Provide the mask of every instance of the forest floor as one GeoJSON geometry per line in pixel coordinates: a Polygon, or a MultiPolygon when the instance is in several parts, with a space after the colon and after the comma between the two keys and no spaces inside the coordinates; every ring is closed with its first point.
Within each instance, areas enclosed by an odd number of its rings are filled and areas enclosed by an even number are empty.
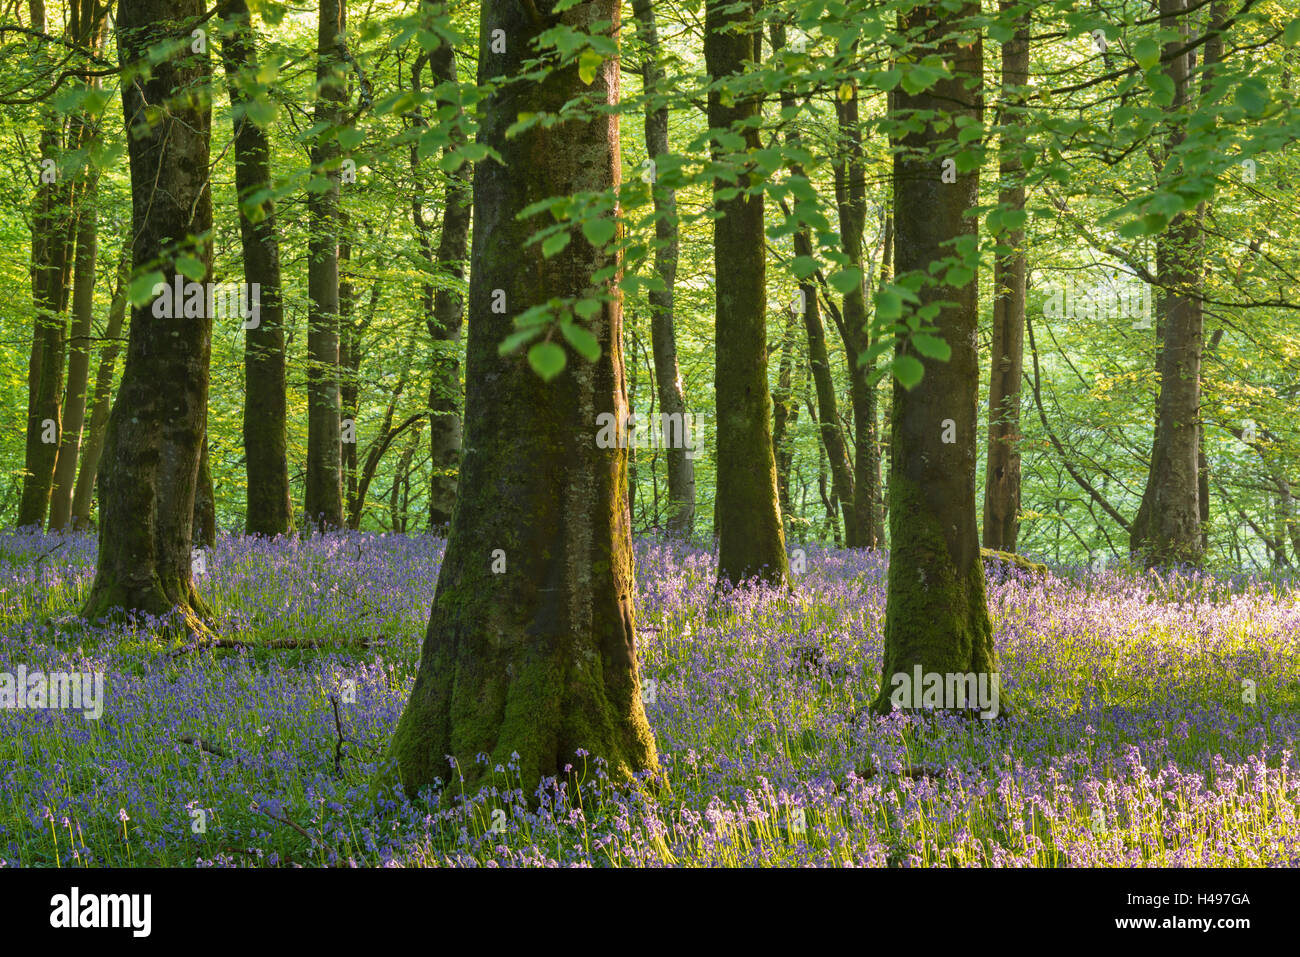
{"type": "Polygon", "coordinates": [[[637,546],[639,652],[649,717],[672,791],[657,794],[608,785],[599,764],[580,755],[532,811],[504,766],[496,793],[442,812],[396,795],[374,797],[368,786],[411,688],[444,542],[435,538],[349,533],[269,542],[229,536],[207,552],[198,584],[229,647],[197,650],[156,621],[87,625],[74,615],[93,576],[94,538],[0,534],[0,674],[104,673],[103,716],[91,721],[79,710],[0,708],[0,866],[553,865],[1300,865],[1300,590],[1290,582],[1243,576],[1164,576],[1058,568],[1044,579],[1002,569],[989,573],[989,602],[1001,661],[1000,716],[994,721],[939,713],[871,717],[881,658],[885,555],[807,547],[807,568],[791,595],[751,590],[711,604],[714,560],[704,551],[643,541],[637,546]]]}

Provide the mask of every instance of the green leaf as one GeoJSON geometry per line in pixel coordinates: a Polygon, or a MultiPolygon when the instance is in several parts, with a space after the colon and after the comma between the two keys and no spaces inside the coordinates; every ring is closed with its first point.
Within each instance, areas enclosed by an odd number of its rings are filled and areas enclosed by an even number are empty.
{"type": "Polygon", "coordinates": [[[592,245],[598,248],[602,247],[612,239],[616,232],[616,222],[610,218],[584,220],[582,227],[583,234],[592,245]]]}
{"type": "Polygon", "coordinates": [[[153,289],[157,284],[167,282],[164,275],[159,269],[135,276],[129,283],[127,292],[130,303],[134,306],[140,306],[150,301],[153,297],[153,289]]]}
{"type": "Polygon", "coordinates": [[[573,307],[573,311],[581,318],[590,320],[600,313],[603,307],[602,302],[597,299],[585,298],[577,301],[573,307]]]}
{"type": "Polygon", "coordinates": [[[564,336],[579,354],[589,361],[595,362],[601,356],[601,347],[596,337],[584,327],[573,323],[563,323],[560,328],[564,336]]]}
{"type": "Polygon", "coordinates": [[[798,279],[806,279],[815,273],[818,267],[816,259],[810,256],[801,255],[794,258],[791,262],[791,270],[798,279]]]}
{"type": "Polygon", "coordinates": [[[964,288],[974,277],[974,271],[964,266],[958,265],[953,265],[947,271],[945,277],[945,282],[949,285],[955,288],[964,288]]]}
{"type": "Polygon", "coordinates": [[[922,333],[917,333],[911,336],[911,343],[918,353],[926,357],[941,361],[948,361],[951,356],[951,349],[946,341],[937,337],[922,333]]]}
{"type": "Polygon", "coordinates": [[[201,282],[205,279],[207,270],[203,263],[199,259],[184,254],[177,257],[175,265],[178,272],[194,282],[201,282]]]}
{"type": "Polygon", "coordinates": [[[514,352],[521,346],[535,338],[543,331],[539,325],[534,327],[515,332],[505,338],[498,348],[499,355],[505,355],[514,352]]]}
{"type": "Polygon", "coordinates": [[[1269,103],[1269,93],[1267,87],[1257,79],[1252,78],[1240,83],[1234,94],[1234,102],[1253,115],[1261,114],[1267,110],[1269,103]]]}
{"type": "Polygon", "coordinates": [[[1160,61],[1160,46],[1153,38],[1145,37],[1137,42],[1134,47],[1134,56],[1139,65],[1145,70],[1154,66],[1160,61]]]}
{"type": "Polygon", "coordinates": [[[892,289],[887,288],[880,291],[876,296],[876,318],[880,321],[893,321],[901,317],[903,310],[903,299],[901,295],[892,289]]]}
{"type": "Polygon", "coordinates": [[[586,49],[580,55],[578,60],[579,76],[583,83],[589,85],[593,82],[598,71],[604,60],[601,54],[591,49],[586,49]]]}
{"type": "Polygon", "coordinates": [[[258,96],[247,100],[244,104],[245,113],[255,126],[264,129],[273,124],[279,112],[277,104],[268,97],[258,96]]]}
{"type": "Polygon", "coordinates": [[[875,73],[872,79],[872,84],[882,91],[891,91],[897,86],[902,77],[902,71],[896,68],[875,73]]]}
{"type": "Polygon", "coordinates": [[[829,284],[842,295],[847,295],[860,288],[863,274],[858,267],[849,267],[831,275],[828,279],[829,284]]]}
{"type": "Polygon", "coordinates": [[[907,355],[899,355],[890,363],[890,369],[895,378],[906,388],[910,389],[920,382],[924,373],[924,368],[921,362],[913,356],[907,355]]]}
{"type": "Polygon", "coordinates": [[[348,127],[340,130],[337,136],[337,140],[340,146],[343,151],[351,151],[365,140],[366,136],[366,132],[352,127],[348,127]]]}
{"type": "Polygon", "coordinates": [[[1027,212],[1022,209],[1008,209],[1003,211],[1001,221],[1004,228],[1012,231],[1024,229],[1028,216],[1027,212]]]}
{"type": "Polygon", "coordinates": [[[544,381],[548,382],[555,378],[564,368],[566,364],[566,355],[563,348],[557,344],[550,342],[543,342],[530,347],[528,354],[528,360],[531,366],[544,381]]]}
{"type": "Polygon", "coordinates": [[[542,246],[542,250],[544,258],[550,258],[566,248],[570,241],[571,235],[567,230],[564,230],[553,234],[543,241],[542,246]]]}

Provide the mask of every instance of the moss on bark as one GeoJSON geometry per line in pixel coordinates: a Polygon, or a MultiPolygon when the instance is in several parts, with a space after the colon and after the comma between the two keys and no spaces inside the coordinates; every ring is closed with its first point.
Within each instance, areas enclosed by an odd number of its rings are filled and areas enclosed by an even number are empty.
{"type": "MultiPolygon", "coordinates": [[[[498,150],[505,163],[483,162],[475,168],[474,215],[469,292],[465,439],[460,488],[415,684],[391,744],[389,767],[377,784],[399,783],[412,796],[441,778],[444,799],[494,783],[494,767],[515,764],[526,797],[543,778],[580,765],[579,748],[604,759],[615,781],[658,768],[654,742],[642,705],[635,645],[631,528],[627,491],[627,449],[597,446],[600,415],[626,422],[627,400],[623,368],[621,303],[614,294],[586,325],[602,347],[595,363],[569,353],[566,369],[548,383],[533,372],[522,353],[499,355],[499,343],[514,330],[513,317],[535,304],[592,291],[612,293],[612,281],[593,291],[592,275],[616,261],[575,230],[568,248],[548,259],[529,240],[537,224],[517,219],[518,211],[543,198],[607,190],[619,181],[618,120],[609,114],[535,127],[507,140],[504,133],[520,112],[556,113],[575,96],[591,96],[604,106],[616,99],[619,63],[607,59],[590,85],[582,82],[576,66],[555,70],[538,82],[499,86],[484,110],[480,140],[498,150]]],[[[484,35],[500,27],[512,38],[505,53],[486,52],[479,61],[480,78],[516,75],[530,55],[528,39],[540,30],[518,4],[489,0],[480,8],[484,35]]],[[[614,0],[601,0],[564,10],[559,19],[580,31],[601,20],[619,22],[614,0]]]]}

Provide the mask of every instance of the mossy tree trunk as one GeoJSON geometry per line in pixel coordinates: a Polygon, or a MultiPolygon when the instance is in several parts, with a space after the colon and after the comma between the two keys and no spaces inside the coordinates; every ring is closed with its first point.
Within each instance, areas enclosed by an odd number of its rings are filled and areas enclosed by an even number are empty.
{"type": "MultiPolygon", "coordinates": [[[[998,670],[986,602],[975,506],[977,400],[979,380],[977,280],[973,278],[960,288],[928,281],[917,291],[922,303],[946,301],[935,322],[952,352],[947,363],[923,358],[924,378],[911,390],[894,381],[891,425],[889,499],[890,546],[882,683],[875,709],[884,713],[891,709],[892,676],[921,667],[924,673],[985,674],[998,670]]],[[[943,160],[932,144],[954,136],[936,129],[936,119],[954,123],[957,117],[981,118],[981,43],[953,30],[954,15],[937,5],[919,7],[899,17],[900,33],[913,35],[915,59],[934,53],[950,64],[954,75],[917,94],[895,91],[894,119],[913,120],[917,128],[894,140],[893,207],[909,214],[896,218],[895,261],[899,283],[926,274],[932,264],[953,255],[953,240],[976,235],[977,221],[968,214],[978,203],[978,170],[957,174],[955,182],[943,183],[943,160]]],[[[957,17],[972,16],[979,7],[968,4],[957,17]]]]}
{"type": "MultiPolygon", "coordinates": [[[[815,277],[810,275],[800,279],[799,295],[795,308],[801,315],[808,343],[808,360],[817,400],[819,432],[831,472],[834,497],[843,511],[845,538],[851,547],[863,544],[858,528],[855,507],[853,466],[841,424],[815,277]]],[[[792,236],[795,255],[810,258],[814,256],[811,227],[803,223],[792,236]]],[[[771,47],[775,54],[786,47],[785,27],[781,23],[770,26],[771,47]]],[[[802,139],[797,125],[791,124],[785,139],[792,152],[802,149],[802,139]]],[[[797,98],[792,91],[783,90],[779,98],[783,111],[797,111],[797,98]]],[[[792,177],[808,179],[802,164],[791,162],[786,165],[792,177]]],[[[785,475],[786,495],[780,499],[783,513],[789,509],[788,493],[789,471],[785,475]]],[[[858,321],[866,324],[859,308],[858,321]]],[[[857,301],[861,304],[860,289],[857,301]]],[[[857,247],[860,256],[860,240],[857,247]]]]}
{"type": "Polygon", "coordinates": [[[200,456],[200,462],[195,493],[192,529],[192,542],[194,546],[212,547],[215,543],[216,533],[216,516],[215,493],[210,467],[209,441],[205,424],[200,456]]]}
{"type": "MultiPolygon", "coordinates": [[[[293,530],[293,515],[287,463],[286,359],[277,219],[273,198],[264,198],[253,215],[241,204],[239,214],[245,283],[259,287],[259,314],[257,326],[246,329],[244,362],[246,389],[243,422],[243,437],[247,476],[245,529],[249,535],[275,536],[293,530]]],[[[246,0],[233,0],[228,12],[232,30],[222,38],[221,52],[233,114],[235,178],[238,196],[244,200],[271,186],[269,135],[244,112],[256,90],[257,61],[254,32],[246,0]]]]}
{"type": "MultiPolygon", "coordinates": [[[[1020,408],[1025,310],[1026,275],[1025,230],[1011,229],[1004,232],[998,241],[1009,250],[995,257],[987,456],[983,524],[983,544],[989,549],[1015,552],[1021,491],[1020,408]]],[[[1016,19],[1014,37],[1001,45],[1002,127],[999,164],[999,203],[1004,210],[1024,211],[1025,192],[1020,154],[1024,147],[1022,135],[1017,135],[1024,122],[1014,110],[1023,99],[1029,65],[1029,38],[1028,9],[1024,7],[1016,19]]],[[[1001,0],[1003,14],[1017,6],[1014,0],[1001,0]]]]}
{"type": "MultiPolygon", "coordinates": [[[[449,526],[456,497],[463,432],[459,353],[464,309],[461,294],[443,282],[435,284],[431,280],[423,285],[422,304],[432,345],[432,374],[429,388],[431,476],[428,522],[431,529],[445,532],[449,526]]],[[[412,214],[419,244],[432,269],[459,280],[464,276],[471,215],[471,164],[464,163],[448,175],[444,192],[442,221],[435,251],[418,190],[412,199],[412,214]]],[[[412,68],[412,90],[421,90],[421,75],[426,65],[434,85],[453,84],[457,77],[455,53],[451,45],[444,42],[432,51],[419,56],[412,68]]],[[[419,182],[420,164],[418,144],[411,145],[411,165],[419,182]]],[[[451,155],[463,140],[456,130],[445,152],[451,155]]],[[[442,2],[425,2],[424,8],[434,16],[442,12],[442,2]]],[[[418,108],[414,114],[419,127],[427,124],[418,108]]]]}
{"type": "MultiPolygon", "coordinates": [[[[31,281],[35,317],[28,371],[28,401],[23,480],[17,523],[19,527],[44,526],[48,511],[59,440],[67,328],[67,307],[77,225],[75,181],[63,167],[65,154],[76,149],[76,126],[52,106],[47,107],[40,137],[40,180],[33,200],[31,260],[31,281]]],[[[44,4],[32,4],[33,29],[45,32],[44,4]]]]}
{"type": "Polygon", "coordinates": [[[71,312],[72,322],[67,380],[62,412],[62,431],[54,473],[50,500],[49,529],[62,531],[72,525],[72,507],[77,466],[82,440],[89,382],[90,348],[94,307],[94,291],[98,244],[98,173],[92,170],[87,173],[85,190],[82,194],[76,245],[71,312]]]}
{"type": "MultiPolygon", "coordinates": [[[[619,61],[604,61],[589,86],[581,81],[576,64],[552,70],[543,80],[501,85],[484,106],[478,141],[497,150],[505,162],[476,165],[468,310],[466,429],[460,488],[415,684],[391,745],[396,773],[411,794],[439,779],[462,787],[446,756],[453,756],[469,793],[490,782],[495,765],[516,761],[526,794],[570,763],[581,768],[578,748],[604,758],[614,779],[657,768],[656,748],[642,706],[636,656],[630,516],[626,489],[627,449],[597,447],[598,415],[626,422],[627,402],[622,353],[622,314],[617,295],[585,324],[600,344],[601,356],[594,364],[569,352],[567,367],[548,384],[534,372],[521,352],[500,356],[498,346],[514,330],[513,317],[553,297],[575,297],[593,288],[593,273],[617,262],[574,230],[569,246],[548,260],[528,240],[542,220],[517,221],[518,212],[537,200],[611,189],[620,180],[617,116],[603,112],[505,137],[519,113],[555,113],[574,97],[591,97],[594,106],[613,104],[618,98],[619,61]]],[[[611,0],[581,3],[555,15],[530,17],[528,8],[509,0],[484,0],[480,15],[479,80],[517,76],[532,56],[531,40],[557,23],[585,32],[604,20],[617,37],[620,6],[611,0]],[[493,51],[491,35],[504,30],[505,52],[493,51]]],[[[614,293],[608,279],[598,291],[614,293]]]]}
{"type": "Polygon", "coordinates": [[[719,541],[719,583],[738,584],[753,577],[770,584],[784,585],[789,573],[779,501],[771,428],[772,407],[767,372],[765,257],[763,180],[747,156],[761,147],[757,121],[762,107],[758,92],[746,80],[747,64],[761,60],[761,32],[756,23],[760,0],[746,6],[723,0],[706,0],[704,52],[710,81],[707,109],[710,128],[734,131],[745,140],[746,153],[728,153],[715,143],[713,156],[721,171],[714,183],[714,250],[716,317],[715,380],[717,455],[716,507],[719,541]]]}
{"type": "MultiPolygon", "coordinates": [[[[191,582],[192,520],[208,400],[211,318],[157,318],[150,301],[133,307],[123,379],[108,422],[100,481],[101,532],[96,577],[82,613],[93,620],[117,608],[161,615],[177,608],[196,629],[204,609],[191,582]]],[[[132,186],[133,260],[140,269],[159,269],[167,278],[178,273],[177,258],[183,255],[201,260],[210,278],[212,213],[209,186],[210,105],[190,92],[207,87],[211,75],[206,55],[193,53],[187,41],[180,50],[123,86],[123,99],[132,186]]],[[[144,58],[152,45],[188,36],[205,10],[199,0],[122,0],[117,19],[120,62],[124,67],[144,58]]]]}
{"type": "MultiPolygon", "coordinates": [[[[1201,228],[1196,213],[1179,213],[1156,239],[1157,272],[1160,281],[1157,370],[1159,385],[1155,433],[1145,491],[1130,530],[1130,548],[1146,566],[1200,563],[1203,554],[1200,453],[1200,383],[1204,325],[1201,298],[1203,259],[1201,228]]],[[[1185,138],[1182,115],[1190,106],[1190,54],[1178,53],[1187,38],[1171,39],[1164,47],[1165,72],[1172,82],[1175,94],[1169,108],[1171,122],[1160,163],[1169,163],[1185,138]]],[[[1186,29],[1187,14],[1182,0],[1160,0],[1161,26],[1168,30],[1186,29]]]]}
{"type": "MultiPolygon", "coordinates": [[[[835,162],[835,188],[842,247],[851,264],[864,271],[864,281],[843,296],[841,334],[846,352],[854,426],[854,454],[850,479],[837,484],[846,511],[845,537],[848,547],[877,547],[883,545],[878,515],[881,494],[878,407],[874,365],[860,366],[857,359],[871,347],[872,339],[868,325],[865,295],[865,262],[863,243],[866,209],[866,178],[857,84],[849,81],[848,94],[835,96],[839,153],[835,162]]],[[[828,413],[823,406],[822,419],[824,424],[828,413]]],[[[837,457],[831,454],[832,466],[837,457]]]]}
{"type": "Polygon", "coordinates": [[[792,513],[790,494],[790,477],[793,463],[795,431],[798,417],[798,395],[793,384],[796,346],[795,340],[798,317],[796,309],[787,309],[787,317],[778,354],[778,369],[776,385],[772,392],[773,410],[772,440],[774,452],[778,498],[782,515],[788,520],[792,513]]]}
{"type": "MultiPolygon", "coordinates": [[[[679,246],[675,188],[661,184],[656,175],[651,182],[656,219],[655,272],[665,285],[663,289],[649,291],[655,376],[661,414],[669,416],[685,416],[687,409],[677,355],[674,308],[679,246]]],[[[666,451],[668,490],[668,532],[674,538],[689,539],[693,534],[695,507],[695,485],[694,462],[683,447],[670,446],[666,451]]],[[[632,6],[643,45],[641,69],[643,88],[650,93],[658,93],[665,76],[654,8],[650,0],[633,0],[632,6]]],[[[669,152],[667,99],[646,102],[645,139],[648,158],[653,161],[669,152]]]]}
{"type": "Polygon", "coordinates": [[[83,531],[91,527],[90,513],[108,419],[112,403],[112,390],[116,360],[121,350],[119,340],[127,309],[127,288],[131,267],[131,247],[129,237],[124,244],[117,268],[116,283],[103,336],[105,344],[96,373],[93,403],[76,479],[72,505],[72,528],[83,531]]]}

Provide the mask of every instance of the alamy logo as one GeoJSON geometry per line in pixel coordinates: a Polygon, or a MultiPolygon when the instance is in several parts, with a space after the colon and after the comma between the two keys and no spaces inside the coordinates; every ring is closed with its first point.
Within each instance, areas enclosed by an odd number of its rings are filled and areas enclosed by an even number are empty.
{"type": "Polygon", "coordinates": [[[916,665],[910,675],[906,672],[895,673],[890,680],[892,685],[891,702],[895,708],[908,709],[918,708],[956,710],[977,707],[982,718],[994,719],[999,712],[999,691],[1000,675],[996,673],[949,673],[923,672],[921,665],[916,665]]]}
{"type": "Polygon", "coordinates": [[[186,280],[182,275],[176,275],[171,283],[161,282],[154,285],[152,311],[156,318],[179,318],[240,319],[244,330],[256,329],[260,323],[260,283],[200,283],[186,280]]]}
{"type": "Polygon", "coordinates": [[[1078,282],[1048,283],[1044,288],[1043,313],[1048,319],[1087,319],[1092,320],[1125,318],[1148,324],[1152,313],[1151,287],[1144,282],[1112,276],[1106,281],[1087,285],[1078,282]]]}
{"type": "Polygon", "coordinates": [[[598,448],[678,448],[687,450],[686,457],[695,460],[702,446],[703,424],[701,417],[688,413],[664,413],[657,415],[642,413],[629,413],[621,429],[615,413],[602,413],[597,416],[598,431],[596,439],[598,448]]]}
{"type": "Polygon", "coordinates": [[[127,928],[133,930],[133,936],[138,938],[149,937],[151,930],[151,894],[95,894],[81,895],[79,888],[74,886],[69,894],[56,894],[51,899],[50,926],[56,928],[127,928]]]}
{"type": "Polygon", "coordinates": [[[104,676],[103,672],[85,673],[51,672],[28,672],[25,666],[19,665],[16,673],[0,672],[0,708],[15,710],[82,710],[86,720],[97,720],[102,716],[104,700],[103,690],[104,676]]]}

